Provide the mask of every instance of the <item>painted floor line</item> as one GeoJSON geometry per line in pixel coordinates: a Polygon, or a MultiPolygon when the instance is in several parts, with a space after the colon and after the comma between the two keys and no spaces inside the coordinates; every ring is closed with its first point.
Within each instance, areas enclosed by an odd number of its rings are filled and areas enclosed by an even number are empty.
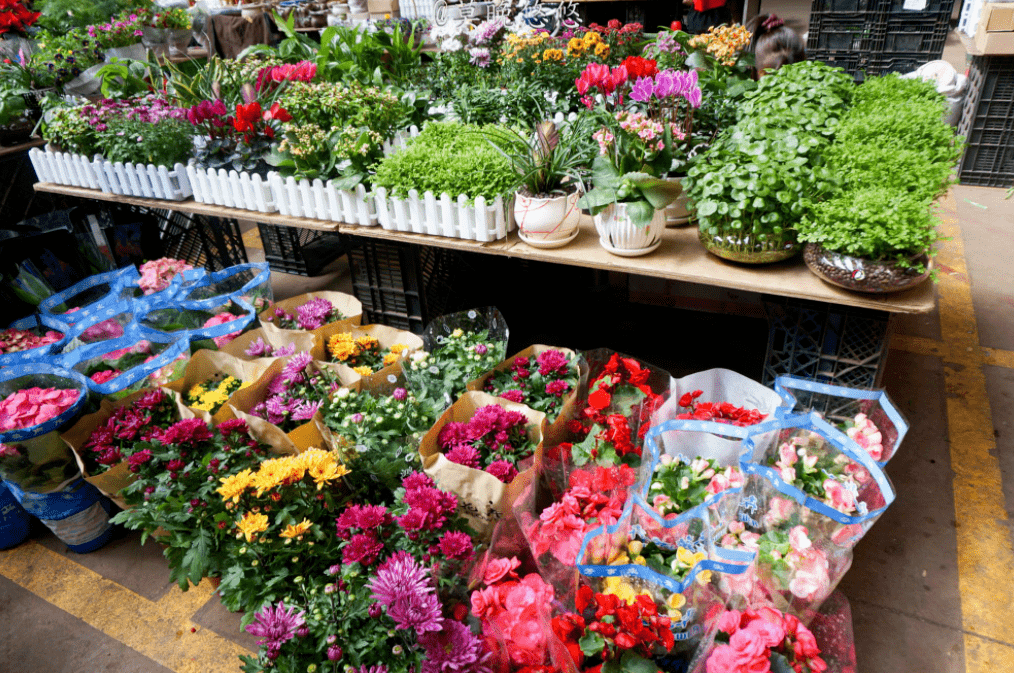
{"type": "MultiPolygon", "coordinates": [[[[908,335],[896,334],[891,337],[890,350],[897,350],[918,355],[936,356],[952,362],[968,357],[954,353],[952,348],[944,342],[926,338],[908,335]]],[[[983,365],[1014,369],[1014,351],[984,347],[979,347],[983,365]]],[[[962,350],[966,353],[972,353],[975,349],[965,345],[962,350]]]]}
{"type": "Polygon", "coordinates": [[[248,650],[191,621],[192,614],[211,597],[212,590],[207,580],[192,588],[193,596],[176,587],[157,602],[153,602],[75,562],[30,540],[0,555],[0,574],[39,597],[155,662],[178,673],[237,673],[240,669],[239,654],[252,654],[248,650]]]}
{"type": "Polygon", "coordinates": [[[942,341],[946,344],[944,365],[947,420],[955,507],[958,578],[965,649],[966,673],[992,673],[1011,669],[1012,651],[1002,643],[1014,633],[1014,613],[1010,606],[1011,579],[1014,574],[1014,550],[1009,531],[999,462],[994,453],[996,446],[984,371],[986,358],[980,345],[960,228],[956,216],[956,207],[952,191],[944,201],[940,221],[940,233],[949,239],[942,242],[938,256],[941,266],[954,270],[939,277],[939,307],[942,341]]]}
{"type": "Polygon", "coordinates": [[[989,637],[967,631],[962,628],[935,621],[897,608],[862,599],[854,598],[849,599],[851,605],[860,605],[885,611],[903,617],[943,629],[960,633],[1007,647],[1014,650],[1014,642],[1010,642],[993,639],[989,637]]]}

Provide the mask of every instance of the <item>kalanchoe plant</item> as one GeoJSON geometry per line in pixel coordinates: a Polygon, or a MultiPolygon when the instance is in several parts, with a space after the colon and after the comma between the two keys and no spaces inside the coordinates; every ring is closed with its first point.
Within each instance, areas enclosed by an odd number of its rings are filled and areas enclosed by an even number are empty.
{"type": "Polygon", "coordinates": [[[219,575],[227,568],[235,540],[230,530],[231,516],[216,491],[219,478],[238,473],[256,465],[266,453],[266,448],[250,438],[245,423],[236,419],[224,422],[213,430],[199,419],[185,419],[171,426],[151,441],[136,443],[128,462],[139,478],[122,492],[125,500],[135,506],[116,515],[112,521],[131,529],[142,529],[142,542],[158,529],[170,567],[170,578],[185,590],[206,576],[219,575]]]}

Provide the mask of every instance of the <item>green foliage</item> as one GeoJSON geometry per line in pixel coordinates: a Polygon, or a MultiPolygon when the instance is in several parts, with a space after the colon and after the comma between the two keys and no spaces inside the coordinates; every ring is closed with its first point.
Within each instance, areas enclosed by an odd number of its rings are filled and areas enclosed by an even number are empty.
{"type": "Polygon", "coordinates": [[[516,174],[509,160],[487,141],[488,133],[495,132],[495,127],[482,127],[449,123],[431,123],[401,151],[385,158],[377,165],[374,186],[385,187],[392,195],[404,197],[412,188],[421,193],[429,191],[436,195],[448,193],[453,199],[462,193],[472,199],[481,195],[488,201],[510,193],[516,181],[516,174]]]}
{"type": "Polygon", "coordinates": [[[152,7],[150,0],[92,0],[85,2],[78,0],[35,0],[34,10],[42,12],[37,25],[55,33],[66,33],[73,29],[83,29],[91,25],[107,23],[113,17],[127,10],[152,7]]]}
{"type": "Polygon", "coordinates": [[[108,161],[172,167],[176,163],[186,164],[193,152],[193,139],[194,127],[184,120],[166,119],[154,124],[133,119],[115,118],[108,121],[108,131],[97,135],[96,148],[108,161]]]}
{"type": "Polygon", "coordinates": [[[955,140],[952,129],[942,121],[946,104],[931,84],[890,75],[868,80],[855,91],[852,108],[841,118],[834,143],[826,154],[828,163],[842,179],[841,188],[824,203],[815,204],[799,226],[799,240],[816,242],[831,250],[874,260],[894,259],[905,265],[912,256],[930,254],[938,236],[931,210],[932,201],[952,182],[952,169],[961,152],[961,143],[955,140]]]}
{"type": "Polygon", "coordinates": [[[509,159],[517,174],[516,189],[524,189],[531,196],[566,193],[564,183],[569,181],[572,188],[580,181],[583,169],[594,155],[594,146],[589,143],[590,135],[589,117],[579,117],[576,121],[558,129],[554,123],[547,121],[539,122],[533,131],[523,135],[513,130],[509,132],[498,131],[489,135],[490,142],[509,159]]]}
{"type": "Polygon", "coordinates": [[[829,66],[819,62],[800,62],[782,67],[759,81],[757,88],[746,93],[738,112],[738,119],[761,121],[767,125],[823,136],[829,139],[833,137],[840,118],[847,108],[854,88],[852,78],[840,68],[829,66]]]}

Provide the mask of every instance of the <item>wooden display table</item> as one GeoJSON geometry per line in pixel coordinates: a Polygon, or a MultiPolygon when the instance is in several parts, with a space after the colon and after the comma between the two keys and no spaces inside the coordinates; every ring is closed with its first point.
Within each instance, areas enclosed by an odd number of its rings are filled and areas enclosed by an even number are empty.
{"type": "Polygon", "coordinates": [[[886,356],[890,315],[931,312],[936,302],[933,284],[928,282],[905,292],[881,296],[852,293],[825,283],[810,272],[799,258],[771,265],[751,266],[727,262],[708,253],[698,241],[696,226],[666,230],[661,248],[645,256],[632,258],[614,256],[601,247],[591,218],[585,215],[578,238],[563,248],[538,250],[521,241],[515,232],[500,241],[484,242],[384,230],[381,226],[367,227],[228,208],[188,201],[172,202],[107,194],[93,190],[38,182],[35,190],[75,197],[116,202],[225,219],[244,220],[273,225],[336,232],[359,239],[371,239],[565,265],[569,265],[762,294],[775,299],[775,311],[766,306],[772,330],[765,380],[783,372],[837,380],[837,370],[848,370],[853,377],[846,383],[870,387],[878,383],[886,356]],[[780,361],[771,361],[781,351],[780,361]],[[842,355],[843,348],[851,354],[842,355]]]}

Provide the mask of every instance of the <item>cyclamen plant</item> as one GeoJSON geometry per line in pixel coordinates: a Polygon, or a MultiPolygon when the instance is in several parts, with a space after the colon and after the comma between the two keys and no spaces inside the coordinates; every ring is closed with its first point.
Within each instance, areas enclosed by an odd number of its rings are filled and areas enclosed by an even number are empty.
{"type": "Polygon", "coordinates": [[[495,370],[482,386],[484,391],[502,398],[519,403],[546,414],[548,423],[553,423],[558,416],[566,399],[576,391],[578,376],[578,370],[576,362],[561,351],[551,349],[539,353],[534,359],[534,364],[529,357],[517,357],[508,370],[495,370]]]}
{"type": "Polygon", "coordinates": [[[483,469],[509,485],[517,475],[519,463],[534,454],[536,447],[527,434],[528,419],[522,412],[505,409],[498,405],[488,405],[477,409],[467,422],[448,422],[438,433],[437,445],[449,461],[476,469],[483,469]]]}
{"type": "Polygon", "coordinates": [[[273,323],[280,328],[285,329],[310,331],[345,318],[339,309],[326,299],[322,298],[313,298],[296,308],[294,316],[283,309],[276,307],[273,312],[273,316],[268,316],[266,320],[273,323]]]}
{"type": "Polygon", "coordinates": [[[111,521],[131,529],[143,531],[142,542],[159,529],[164,533],[158,537],[170,566],[170,579],[184,589],[207,576],[221,575],[228,566],[235,540],[228,531],[231,515],[216,492],[218,479],[254,467],[267,452],[267,447],[250,438],[245,422],[237,419],[226,421],[213,430],[199,419],[186,419],[175,423],[150,441],[136,443],[128,462],[138,479],[121,492],[132,508],[119,513],[111,521]]]}

